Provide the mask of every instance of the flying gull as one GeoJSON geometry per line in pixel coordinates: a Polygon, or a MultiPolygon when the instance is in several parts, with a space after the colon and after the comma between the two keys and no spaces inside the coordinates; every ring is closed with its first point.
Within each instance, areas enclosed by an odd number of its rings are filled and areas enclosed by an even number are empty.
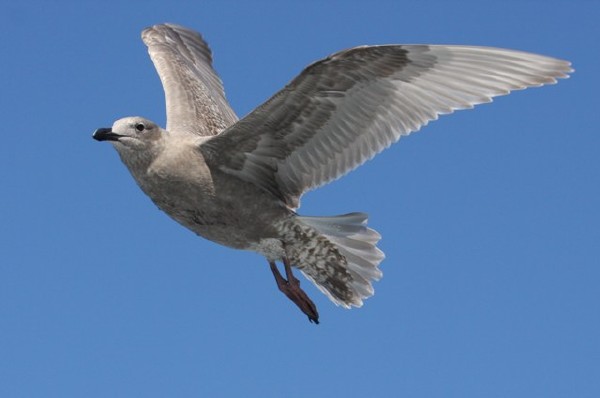
{"type": "Polygon", "coordinates": [[[222,83],[212,66],[211,50],[199,34],[187,28],[171,24],[161,24],[144,29],[142,37],[166,91],[167,130],[142,117],[128,117],[116,121],[111,128],[97,128],[92,137],[99,141],[110,141],[140,187],[157,206],[178,222],[202,237],[232,248],[256,251],[266,257],[279,289],[305,313],[311,322],[319,323],[317,307],[302,289],[291,268],[297,268],[336,304],[346,308],[362,306],[364,300],[374,294],[372,283],[383,276],[378,266],[385,256],[376,246],[381,236],[367,225],[367,214],[357,213],[326,217],[307,217],[296,214],[302,194],[336,179],[354,169],[404,136],[416,131],[440,115],[491,101],[493,97],[529,87],[555,83],[557,78],[566,78],[571,70],[569,62],[530,53],[489,47],[443,45],[386,45],[357,47],[338,52],[307,67],[285,87],[239,121],[226,99],[222,83]],[[285,278],[276,267],[277,260],[284,264],[285,278]]]}

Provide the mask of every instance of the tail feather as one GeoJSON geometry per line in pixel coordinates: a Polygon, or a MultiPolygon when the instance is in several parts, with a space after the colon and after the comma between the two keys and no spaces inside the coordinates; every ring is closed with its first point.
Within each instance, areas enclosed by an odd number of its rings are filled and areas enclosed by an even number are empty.
{"type": "Polygon", "coordinates": [[[300,271],[334,302],[347,308],[352,306],[361,307],[364,299],[373,295],[372,281],[380,280],[382,273],[378,266],[386,255],[375,246],[381,237],[376,231],[367,227],[367,213],[351,213],[332,217],[298,217],[299,221],[315,230],[334,245],[345,259],[345,263],[336,265],[345,267],[347,272],[350,276],[349,280],[342,281],[324,277],[311,267],[302,267],[300,271]],[[346,288],[354,294],[339,297],[339,286],[342,282],[346,284],[346,288]]]}

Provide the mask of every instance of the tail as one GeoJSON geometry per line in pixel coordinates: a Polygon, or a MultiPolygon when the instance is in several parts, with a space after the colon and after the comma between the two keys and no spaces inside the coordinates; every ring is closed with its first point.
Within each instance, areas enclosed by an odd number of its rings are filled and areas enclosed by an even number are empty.
{"type": "Polygon", "coordinates": [[[383,276],[378,266],[386,255],[375,246],[381,237],[376,231],[367,227],[367,213],[350,213],[344,215],[329,217],[308,217],[298,216],[297,220],[315,230],[323,238],[332,244],[331,253],[325,256],[326,264],[320,267],[313,264],[298,264],[298,267],[307,278],[311,281],[336,304],[346,308],[362,306],[363,300],[373,295],[374,291],[371,282],[378,280],[383,276]]]}

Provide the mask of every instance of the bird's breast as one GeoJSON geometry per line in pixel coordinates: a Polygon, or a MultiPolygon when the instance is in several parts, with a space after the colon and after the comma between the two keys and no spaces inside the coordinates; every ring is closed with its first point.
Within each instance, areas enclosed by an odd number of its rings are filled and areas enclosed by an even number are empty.
{"type": "Polygon", "coordinates": [[[143,173],[139,173],[135,178],[142,189],[160,209],[182,225],[205,238],[230,247],[246,249],[264,239],[278,238],[277,231],[272,227],[275,221],[290,216],[290,211],[269,193],[252,184],[220,171],[209,169],[200,153],[184,151],[175,152],[171,150],[168,154],[156,158],[143,173]]]}

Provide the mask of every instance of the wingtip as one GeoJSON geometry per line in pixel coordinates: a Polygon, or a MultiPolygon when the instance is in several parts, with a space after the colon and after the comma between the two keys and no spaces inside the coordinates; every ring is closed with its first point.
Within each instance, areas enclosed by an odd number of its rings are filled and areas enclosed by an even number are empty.
{"type": "Polygon", "coordinates": [[[143,42],[147,45],[148,45],[152,38],[151,35],[152,35],[156,32],[157,28],[161,26],[160,24],[159,24],[148,26],[142,30],[141,34],[141,38],[143,42]]]}
{"type": "Polygon", "coordinates": [[[141,37],[144,43],[148,44],[153,40],[153,35],[161,33],[167,34],[163,32],[168,29],[177,30],[188,30],[188,29],[179,25],[171,23],[162,23],[160,24],[155,24],[147,27],[143,29],[141,33],[141,37]]]}
{"type": "Polygon", "coordinates": [[[572,74],[576,71],[575,70],[572,66],[572,62],[571,62],[567,60],[554,58],[555,63],[556,67],[556,74],[554,77],[557,79],[562,79],[569,78],[571,74],[572,74]]]}

